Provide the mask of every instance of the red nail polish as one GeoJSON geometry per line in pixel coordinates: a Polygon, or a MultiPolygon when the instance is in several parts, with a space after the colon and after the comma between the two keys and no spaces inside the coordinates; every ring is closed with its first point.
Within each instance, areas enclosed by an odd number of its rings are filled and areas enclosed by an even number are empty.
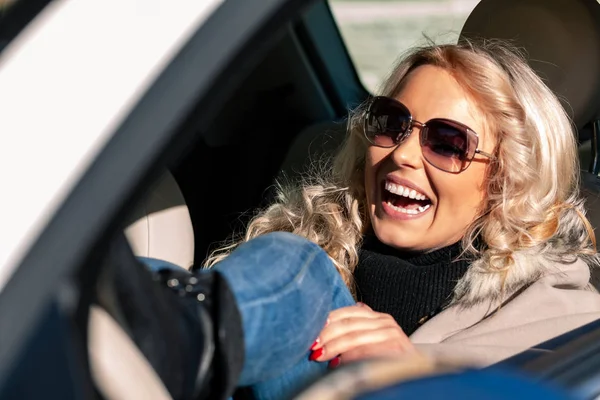
{"type": "Polygon", "coordinates": [[[337,368],[340,364],[341,362],[341,358],[338,356],[336,357],[330,361],[328,367],[331,369],[337,368]]]}
{"type": "Polygon", "coordinates": [[[314,351],[310,354],[309,360],[314,361],[321,356],[322,356],[323,352],[324,352],[324,348],[320,348],[314,351]]]}
{"type": "Polygon", "coordinates": [[[318,337],[312,345],[311,344],[310,350],[314,350],[316,347],[320,342],[319,338],[318,337]]]}

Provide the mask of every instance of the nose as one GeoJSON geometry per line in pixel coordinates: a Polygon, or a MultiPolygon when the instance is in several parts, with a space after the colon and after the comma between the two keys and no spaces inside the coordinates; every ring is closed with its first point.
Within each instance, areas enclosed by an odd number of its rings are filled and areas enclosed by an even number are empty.
{"type": "Polygon", "coordinates": [[[391,157],[394,163],[399,167],[405,167],[415,169],[420,169],[423,165],[422,153],[419,139],[419,135],[421,127],[417,126],[414,126],[409,136],[393,150],[391,157]]]}

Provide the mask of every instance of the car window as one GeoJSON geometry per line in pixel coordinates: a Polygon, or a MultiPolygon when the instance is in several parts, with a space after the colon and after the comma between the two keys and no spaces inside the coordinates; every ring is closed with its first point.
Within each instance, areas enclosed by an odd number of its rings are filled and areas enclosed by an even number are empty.
{"type": "Polygon", "coordinates": [[[437,43],[450,43],[456,41],[460,31],[469,14],[480,0],[381,0],[377,1],[361,0],[330,0],[330,6],[362,82],[369,91],[375,91],[390,71],[394,63],[401,54],[412,46],[426,43],[425,35],[437,43]]]}

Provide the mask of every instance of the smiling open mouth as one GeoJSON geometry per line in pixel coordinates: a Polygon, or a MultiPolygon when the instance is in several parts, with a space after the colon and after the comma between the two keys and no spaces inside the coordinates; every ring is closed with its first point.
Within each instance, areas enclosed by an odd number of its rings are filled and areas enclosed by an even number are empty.
{"type": "Polygon", "coordinates": [[[429,209],[432,203],[427,196],[412,189],[387,181],[386,180],[382,194],[382,201],[384,202],[394,210],[406,214],[417,215],[422,213],[429,209]]]}

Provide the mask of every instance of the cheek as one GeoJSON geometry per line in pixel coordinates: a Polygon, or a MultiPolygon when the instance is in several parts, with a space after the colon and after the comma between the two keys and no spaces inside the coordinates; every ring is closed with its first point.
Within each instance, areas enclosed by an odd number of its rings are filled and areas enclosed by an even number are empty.
{"type": "Polygon", "coordinates": [[[388,149],[377,148],[373,146],[367,149],[365,157],[365,184],[367,199],[370,203],[374,201],[374,196],[376,196],[378,183],[377,182],[377,174],[381,165],[386,157],[389,153],[388,149]]]}
{"type": "Polygon", "coordinates": [[[373,152],[369,148],[366,152],[365,157],[365,163],[364,174],[365,184],[367,199],[371,202],[372,191],[374,184],[376,172],[376,166],[377,164],[373,156],[373,152]]]}
{"type": "Polygon", "coordinates": [[[460,215],[464,218],[472,220],[480,209],[485,197],[485,189],[484,185],[486,172],[484,167],[470,165],[471,167],[462,173],[455,176],[451,179],[444,180],[439,192],[440,200],[446,200],[447,205],[451,210],[460,211],[460,215]]]}
{"type": "Polygon", "coordinates": [[[381,161],[383,157],[382,157],[380,149],[375,147],[370,147],[366,149],[365,160],[365,171],[369,171],[371,174],[376,168],[376,167],[381,161]]]}

